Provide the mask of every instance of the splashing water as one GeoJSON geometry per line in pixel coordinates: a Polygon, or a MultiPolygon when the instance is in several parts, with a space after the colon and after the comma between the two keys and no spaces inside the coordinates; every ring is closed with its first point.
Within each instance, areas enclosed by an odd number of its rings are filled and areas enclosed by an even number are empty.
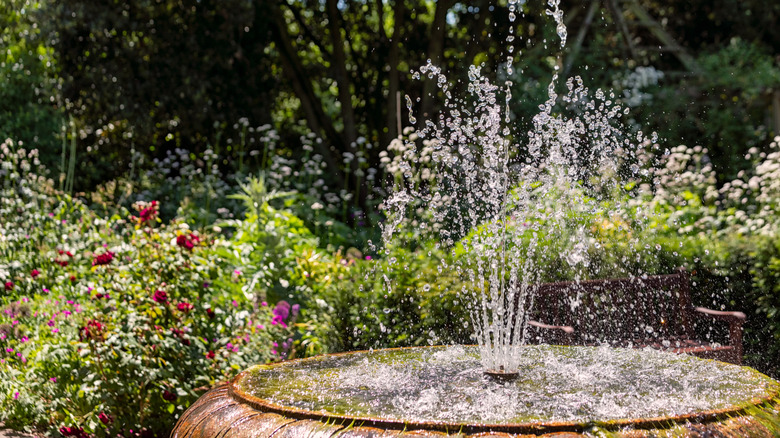
{"type": "Polygon", "coordinates": [[[595,422],[634,418],[653,418],[677,416],[697,412],[733,408],[747,401],[771,397],[778,389],[777,383],[751,369],[683,356],[668,355],[654,350],[631,350],[602,347],[575,347],[535,346],[523,347],[523,378],[512,382],[498,382],[487,378],[481,373],[477,350],[472,347],[451,346],[445,347],[398,349],[353,353],[252,368],[238,380],[237,385],[242,392],[279,405],[326,414],[392,419],[400,421],[496,424],[555,422],[595,422]]]}
{"type": "MultiPolygon", "coordinates": [[[[619,177],[623,165],[634,160],[634,152],[645,137],[640,133],[632,140],[620,130],[619,119],[628,112],[614,101],[614,95],[598,90],[592,95],[580,77],[566,79],[566,94],[557,95],[558,73],[554,73],[547,89],[547,100],[540,105],[524,144],[513,143],[509,105],[511,98],[515,36],[514,29],[518,0],[509,0],[510,31],[507,40],[507,79],[502,87],[495,85],[475,65],[469,68],[466,98],[453,97],[448,80],[442,70],[430,62],[413,72],[413,77],[434,80],[445,99],[438,120],[426,120],[417,135],[422,142],[406,139],[393,193],[384,204],[389,217],[383,228],[384,241],[389,243],[398,235],[399,228],[411,215],[423,222],[423,228],[434,234],[439,246],[455,256],[455,269],[468,286],[463,289],[484,369],[517,372],[521,362],[521,347],[528,336],[526,328],[533,308],[534,289],[544,277],[539,261],[550,255],[540,252],[543,240],[548,249],[552,238],[564,243],[561,256],[579,281],[579,272],[589,265],[590,230],[583,218],[587,215],[613,215],[599,200],[624,189],[619,177]],[[422,185],[416,178],[426,167],[431,176],[422,185]],[[555,110],[562,104],[571,116],[555,110]],[[430,156],[432,164],[420,159],[425,154],[430,156]]],[[[559,0],[548,0],[546,14],[553,17],[563,48],[567,35],[559,0]]],[[[413,108],[412,99],[407,95],[406,102],[411,115],[413,108]]],[[[410,124],[418,121],[410,115],[410,124]]]]}

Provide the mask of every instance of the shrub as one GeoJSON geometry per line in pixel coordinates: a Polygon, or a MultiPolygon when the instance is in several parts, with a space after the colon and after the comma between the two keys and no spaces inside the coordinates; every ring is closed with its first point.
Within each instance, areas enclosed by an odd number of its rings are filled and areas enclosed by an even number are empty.
{"type": "Polygon", "coordinates": [[[36,155],[6,141],[0,150],[2,193],[0,208],[0,255],[0,279],[5,290],[0,313],[0,393],[6,394],[0,416],[7,426],[67,434],[75,431],[89,435],[160,436],[168,434],[177,416],[205,390],[251,364],[282,358],[291,353],[297,306],[280,301],[275,305],[246,301],[243,291],[248,279],[218,253],[230,244],[217,234],[192,230],[184,222],[159,223],[157,202],[137,202],[134,215],[124,210],[110,218],[100,218],[77,200],[53,191],[51,182],[37,178],[36,155]]]}

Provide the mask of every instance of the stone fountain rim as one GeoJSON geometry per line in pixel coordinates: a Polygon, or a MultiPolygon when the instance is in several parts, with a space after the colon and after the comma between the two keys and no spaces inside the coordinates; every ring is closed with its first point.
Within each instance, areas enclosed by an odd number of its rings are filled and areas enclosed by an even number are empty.
{"type": "MultiPolygon", "coordinates": [[[[415,349],[436,349],[450,347],[446,345],[430,346],[406,347],[355,351],[325,354],[306,358],[294,359],[251,367],[243,371],[228,383],[228,393],[232,398],[262,411],[274,413],[300,420],[311,420],[359,426],[367,426],[386,429],[411,430],[422,430],[451,433],[456,432],[471,434],[487,432],[524,433],[581,432],[594,427],[610,430],[627,428],[638,429],[664,429],[674,425],[681,425],[694,422],[699,424],[721,421],[734,417],[746,415],[750,409],[766,404],[780,404],[780,386],[770,389],[768,396],[754,398],[742,404],[726,408],[673,416],[584,422],[550,421],[538,421],[522,423],[459,423],[439,421],[408,421],[397,419],[366,416],[336,414],[325,411],[313,411],[276,404],[264,399],[243,392],[236,384],[246,375],[258,367],[270,369],[306,362],[312,362],[335,357],[390,351],[399,351],[415,349]]],[[[566,346],[570,348],[602,348],[604,347],[566,346]]],[[[756,373],[774,382],[774,380],[751,368],[756,373]]],[[[707,359],[695,358],[699,360],[713,360],[707,359]]],[[[738,365],[723,363],[730,366],[738,365]]]]}

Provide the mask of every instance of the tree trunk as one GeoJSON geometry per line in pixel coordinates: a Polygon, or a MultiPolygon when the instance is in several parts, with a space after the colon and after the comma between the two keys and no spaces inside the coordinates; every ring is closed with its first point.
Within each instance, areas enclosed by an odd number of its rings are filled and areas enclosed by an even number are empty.
{"type": "Polygon", "coordinates": [[[389,67],[388,80],[387,108],[388,108],[386,129],[388,133],[384,140],[383,148],[387,145],[390,141],[401,134],[399,127],[403,124],[400,119],[401,109],[399,103],[398,95],[400,92],[400,73],[398,69],[400,62],[399,50],[401,42],[401,32],[405,10],[404,0],[396,0],[394,11],[394,24],[387,61],[389,67]]]}
{"type": "MultiPolygon", "coordinates": [[[[344,41],[341,34],[341,19],[338,7],[338,0],[327,0],[327,9],[329,28],[333,50],[333,70],[338,89],[338,98],[341,105],[341,113],[344,130],[343,134],[346,145],[345,151],[349,151],[353,156],[349,163],[350,169],[350,178],[357,205],[363,212],[367,211],[367,189],[365,185],[365,179],[359,176],[360,166],[357,155],[358,149],[356,144],[357,138],[357,129],[352,101],[352,89],[347,68],[347,61],[344,49],[344,41]]],[[[350,217],[344,219],[350,222],[350,217]]]]}
{"type": "Polygon", "coordinates": [[[317,135],[324,135],[327,142],[316,143],[319,152],[323,157],[329,169],[335,175],[335,179],[343,185],[344,179],[339,165],[341,158],[338,151],[343,151],[345,146],[342,138],[335,129],[325,113],[299,58],[288,33],[287,24],[276,0],[260,1],[256,9],[256,13],[271,13],[277,37],[277,44],[284,69],[288,71],[292,79],[293,88],[301,103],[310,129],[317,135]],[[328,141],[332,147],[327,147],[328,141]]]}
{"type": "Polygon", "coordinates": [[[349,150],[353,153],[355,152],[354,143],[357,138],[357,130],[355,120],[351,89],[349,77],[346,66],[347,62],[344,47],[344,41],[341,35],[341,23],[340,14],[338,10],[338,0],[327,0],[327,9],[329,28],[333,50],[333,71],[338,90],[338,98],[341,105],[341,112],[344,129],[343,135],[349,150]]]}

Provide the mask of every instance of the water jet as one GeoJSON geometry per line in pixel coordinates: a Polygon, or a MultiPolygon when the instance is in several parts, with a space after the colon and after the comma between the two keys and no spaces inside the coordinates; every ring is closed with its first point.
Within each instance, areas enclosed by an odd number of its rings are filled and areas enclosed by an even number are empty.
{"type": "MultiPolygon", "coordinates": [[[[601,346],[524,346],[534,291],[543,273],[533,262],[543,235],[556,236],[571,244],[559,256],[577,277],[588,265],[589,227],[577,218],[585,214],[626,218],[624,206],[604,207],[608,194],[628,191],[623,176],[633,177],[632,184],[642,177],[637,144],[656,138],[620,132],[613,121],[627,113],[611,94],[599,90],[592,96],[579,77],[566,80],[566,94],[558,96],[556,72],[548,88],[548,98],[535,116],[522,159],[511,158],[509,115],[505,108],[511,98],[511,78],[500,88],[482,76],[477,65],[469,69],[470,108],[452,96],[447,79],[439,68],[428,63],[413,75],[433,79],[446,99],[438,122],[427,122],[416,139],[398,140],[394,145],[399,161],[395,191],[385,203],[388,217],[382,232],[388,242],[398,235],[409,209],[431,220],[423,229],[435,231],[442,248],[464,254],[454,263],[473,289],[464,292],[474,305],[470,307],[477,345],[380,350],[336,354],[252,367],[201,397],[179,420],[171,437],[366,437],[466,435],[484,437],[561,434],[567,436],[777,436],[780,432],[780,383],[750,368],[682,355],[674,355],[648,349],[626,349],[601,346]],[[565,117],[552,111],[559,101],[582,108],[577,116],[565,117]],[[415,166],[429,164],[428,177],[423,185],[415,180],[415,166]]],[[[547,0],[562,44],[567,36],[558,0],[547,0]]],[[[514,22],[518,0],[509,0],[510,22],[514,22]]],[[[512,75],[512,55],[507,58],[507,77],[512,75]]],[[[636,208],[638,224],[648,218],[636,208]]],[[[410,113],[414,100],[406,98],[410,113]]]]}

